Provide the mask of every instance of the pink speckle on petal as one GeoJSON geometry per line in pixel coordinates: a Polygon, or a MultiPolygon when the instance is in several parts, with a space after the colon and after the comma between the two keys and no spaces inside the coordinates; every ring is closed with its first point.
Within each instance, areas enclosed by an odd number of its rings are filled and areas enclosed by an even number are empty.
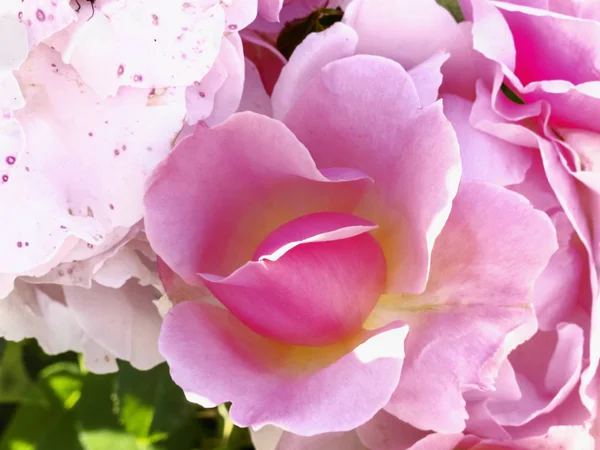
{"type": "Polygon", "coordinates": [[[203,98],[205,97],[205,93],[201,91],[200,93],[199,91],[199,96],[203,98]]]}
{"type": "Polygon", "coordinates": [[[92,137],[93,136],[93,132],[88,132],[88,136],[92,137]]]}
{"type": "Polygon", "coordinates": [[[23,16],[23,12],[21,11],[19,11],[18,14],[18,19],[21,20],[22,20],[23,16]]]}
{"type": "Polygon", "coordinates": [[[232,24],[227,27],[231,30],[235,30],[237,29],[237,25],[236,24],[232,24]]]}
{"type": "Polygon", "coordinates": [[[29,246],[29,242],[25,242],[25,246],[28,247],[29,246]]]}
{"type": "Polygon", "coordinates": [[[124,73],[124,67],[123,65],[119,65],[117,72],[117,75],[120,76],[124,73]]]}
{"type": "Polygon", "coordinates": [[[32,24],[31,20],[27,20],[26,22],[27,26],[31,26],[32,24]]]}
{"type": "Polygon", "coordinates": [[[9,178],[8,175],[4,175],[2,176],[2,180],[5,184],[7,182],[9,178]]]}
{"type": "Polygon", "coordinates": [[[46,17],[44,12],[40,9],[39,8],[36,12],[36,18],[40,21],[45,21],[46,17]]]}
{"type": "Polygon", "coordinates": [[[21,241],[20,241],[16,243],[17,247],[21,248],[23,245],[21,241]]]}
{"type": "Polygon", "coordinates": [[[6,159],[6,163],[10,165],[12,165],[16,162],[16,158],[13,156],[8,156],[6,159]]]}
{"type": "Polygon", "coordinates": [[[117,156],[120,154],[120,151],[117,149],[114,150],[114,155],[117,156]]]}
{"type": "Polygon", "coordinates": [[[159,23],[159,19],[157,15],[156,14],[152,14],[152,21],[153,25],[158,25],[159,23]]]}
{"type": "Polygon", "coordinates": [[[141,82],[143,78],[142,75],[136,74],[133,78],[134,82],[141,82]]]}
{"type": "Polygon", "coordinates": [[[94,246],[92,244],[88,243],[87,246],[88,248],[92,249],[94,246]]]}
{"type": "Polygon", "coordinates": [[[113,204],[109,204],[109,208],[112,210],[114,210],[114,208],[115,208],[113,204]]]}
{"type": "Polygon", "coordinates": [[[67,274],[71,275],[72,273],[73,275],[73,270],[72,268],[68,268],[67,270],[67,274]]]}
{"type": "Polygon", "coordinates": [[[122,147],[121,147],[123,151],[126,151],[127,150],[127,146],[126,145],[122,145],[122,147]]]}
{"type": "Polygon", "coordinates": [[[54,20],[54,16],[53,15],[49,15],[48,18],[49,21],[53,21],[54,20]]]}

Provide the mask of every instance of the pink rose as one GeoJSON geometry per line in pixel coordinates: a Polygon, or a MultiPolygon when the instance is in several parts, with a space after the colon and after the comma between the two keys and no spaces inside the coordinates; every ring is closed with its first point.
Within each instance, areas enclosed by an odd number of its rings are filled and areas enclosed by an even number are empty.
{"type": "Polygon", "coordinates": [[[163,261],[163,281],[174,306],[165,318],[160,339],[161,352],[169,362],[173,379],[198,402],[208,406],[232,400],[231,417],[237,425],[259,427],[270,423],[302,436],[360,427],[382,408],[413,426],[445,433],[462,433],[469,415],[463,394],[472,389],[491,391],[508,352],[535,332],[536,324],[531,302],[532,286],[556,249],[555,228],[546,214],[536,210],[519,194],[490,183],[460,179],[461,163],[455,134],[436,99],[441,61],[424,52],[412,59],[419,69],[408,73],[400,64],[384,56],[354,55],[359,37],[349,25],[337,24],[329,30],[309,37],[296,51],[273,91],[274,119],[252,113],[240,113],[215,128],[197,127],[154,172],[145,197],[145,224],[150,243],[163,261]]]}

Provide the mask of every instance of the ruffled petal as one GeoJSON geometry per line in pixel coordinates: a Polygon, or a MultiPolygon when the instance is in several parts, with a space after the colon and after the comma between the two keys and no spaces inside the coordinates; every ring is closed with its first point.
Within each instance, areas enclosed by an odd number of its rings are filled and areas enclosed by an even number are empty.
{"type": "Polygon", "coordinates": [[[151,287],[144,287],[133,281],[129,281],[121,289],[112,289],[96,284],[90,289],[66,286],[64,290],[66,303],[74,315],[77,322],[90,337],[117,357],[131,362],[134,367],[143,370],[148,370],[163,361],[157,347],[161,318],[152,301],[157,297],[151,287]]]}
{"type": "Polygon", "coordinates": [[[402,323],[395,323],[377,331],[365,332],[333,346],[315,348],[289,346],[265,338],[251,331],[226,310],[198,302],[185,302],[175,306],[165,318],[160,337],[160,349],[169,364],[173,380],[184,390],[198,395],[211,405],[231,401],[230,417],[237,425],[257,428],[271,424],[300,435],[349,430],[365,422],[386,404],[399,379],[404,355],[402,343],[408,330],[402,323]]]}
{"type": "Polygon", "coordinates": [[[27,103],[26,107],[14,113],[19,124],[10,121],[10,133],[2,137],[10,141],[12,150],[0,164],[4,166],[4,183],[0,185],[0,202],[3,206],[3,234],[0,243],[0,273],[19,273],[26,272],[51,260],[69,236],[73,235],[87,241],[86,251],[92,254],[95,246],[101,246],[111,232],[118,227],[130,228],[142,218],[142,194],[146,176],[171,148],[171,143],[181,126],[185,109],[182,92],[166,91],[159,95],[140,89],[123,89],[115,99],[103,100],[86,88],[72,69],[61,62],[58,54],[43,44],[35,48],[18,73],[27,103]]]}
{"type": "MultiPolygon", "coordinates": [[[[172,86],[188,86],[208,73],[216,59],[220,48],[226,20],[222,6],[216,0],[192,0],[182,3],[180,8],[174,8],[172,3],[166,3],[161,0],[144,0],[137,2],[130,2],[125,5],[113,4],[97,7],[93,17],[89,20],[80,20],[54,36],[47,42],[62,53],[63,61],[73,66],[86,84],[102,97],[116,94],[120,86],[148,88],[164,88],[172,86]]],[[[83,2],[81,14],[92,15],[88,2],[83,2]]]]}
{"type": "Polygon", "coordinates": [[[491,390],[507,346],[513,347],[531,336],[535,330],[534,314],[529,303],[535,281],[557,247],[554,228],[546,215],[533,209],[523,197],[499,187],[470,182],[463,184],[453,204],[451,215],[434,248],[431,273],[426,292],[419,296],[393,295],[376,307],[373,317],[378,325],[382,319],[401,318],[411,325],[411,331],[407,340],[407,360],[400,384],[386,409],[401,419],[419,428],[449,433],[463,431],[467,417],[462,392],[469,389],[491,390]]]}
{"type": "Polygon", "coordinates": [[[533,150],[510,143],[478,130],[471,125],[470,118],[473,113],[472,120],[476,123],[482,120],[477,111],[473,109],[473,103],[462,98],[447,94],[444,98],[444,111],[456,131],[460,147],[463,170],[462,180],[483,181],[506,186],[523,182],[533,160],[533,150]]]}
{"type": "Polygon", "coordinates": [[[79,325],[73,312],[64,302],[64,291],[57,285],[32,285],[17,281],[15,288],[11,295],[0,301],[0,335],[8,340],[17,341],[27,338],[35,338],[44,351],[49,354],[55,354],[70,351],[82,352],[84,356],[86,365],[92,372],[101,373],[115,372],[117,368],[115,357],[106,349],[93,340],[79,325]]]}

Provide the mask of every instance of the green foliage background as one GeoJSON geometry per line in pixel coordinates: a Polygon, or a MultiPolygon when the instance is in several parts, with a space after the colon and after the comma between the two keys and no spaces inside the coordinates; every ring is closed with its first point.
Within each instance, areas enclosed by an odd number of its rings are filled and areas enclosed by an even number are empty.
{"type": "Polygon", "coordinates": [[[247,431],[233,426],[229,420],[226,407],[205,409],[188,402],[180,388],[171,381],[166,364],[162,364],[149,371],[138,371],[127,363],[119,361],[119,370],[116,374],[98,375],[87,372],[77,354],[71,352],[55,356],[46,356],[33,339],[17,343],[0,340],[0,450],[243,450],[249,450],[253,448],[247,431]]]}

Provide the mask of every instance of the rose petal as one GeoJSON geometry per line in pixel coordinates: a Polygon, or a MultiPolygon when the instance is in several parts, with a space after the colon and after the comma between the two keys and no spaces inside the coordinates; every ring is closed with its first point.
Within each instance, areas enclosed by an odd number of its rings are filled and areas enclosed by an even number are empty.
{"type": "Polygon", "coordinates": [[[282,70],[287,61],[285,57],[261,35],[251,30],[245,30],[240,34],[243,40],[244,55],[257,67],[268,96],[273,92],[274,87],[278,80],[282,70]]]}
{"type": "Polygon", "coordinates": [[[221,2],[222,7],[224,8],[226,20],[226,30],[231,31],[241,30],[254,21],[257,16],[258,6],[261,0],[231,0],[227,2],[221,2]]]}
{"type": "Polygon", "coordinates": [[[439,50],[443,50],[449,41],[448,36],[454,34],[457,24],[448,11],[432,0],[422,0],[417,3],[410,0],[355,0],[350,3],[345,12],[343,22],[355,30],[359,38],[357,49],[357,53],[383,56],[398,62],[407,70],[412,68],[426,60],[439,50]]]}
{"type": "Polygon", "coordinates": [[[133,281],[129,281],[121,289],[112,289],[96,284],[90,289],[66,286],[64,288],[66,303],[75,316],[77,322],[87,334],[117,357],[131,362],[133,366],[141,370],[147,370],[162,362],[162,358],[158,352],[157,344],[161,322],[161,318],[152,301],[156,297],[152,288],[148,287],[143,287],[133,281]]]}
{"type": "Polygon", "coordinates": [[[278,341],[296,345],[326,345],[333,344],[359,330],[383,291],[385,283],[386,265],[381,247],[369,233],[376,226],[366,221],[346,214],[318,213],[301,217],[285,224],[271,233],[258,248],[252,261],[246,264],[226,278],[203,273],[205,284],[220,302],[224,304],[236,317],[255,332],[278,341]]]}
{"type": "Polygon", "coordinates": [[[463,180],[484,181],[502,185],[518,184],[524,181],[527,172],[531,166],[533,158],[533,150],[523,147],[517,146],[480,131],[472,126],[470,120],[471,114],[475,115],[472,120],[476,123],[480,120],[471,102],[452,95],[445,95],[444,100],[444,112],[454,127],[459,141],[463,168],[463,180]]]}
{"type": "Polygon", "coordinates": [[[283,6],[284,0],[258,0],[258,13],[266,20],[270,22],[279,22],[279,14],[283,6]]]}
{"type": "Polygon", "coordinates": [[[15,273],[26,272],[47,262],[58,252],[61,244],[72,234],[84,240],[91,246],[102,244],[108,234],[116,227],[130,227],[142,218],[142,192],[146,175],[170,149],[172,140],[181,126],[184,113],[182,93],[168,91],[150,98],[145,90],[124,89],[116,98],[102,100],[83,85],[73,70],[61,63],[58,54],[43,44],[35,48],[18,73],[28,107],[14,113],[23,128],[26,139],[24,151],[17,150],[24,142],[17,143],[11,156],[16,156],[6,183],[0,184],[0,202],[3,206],[3,238],[0,244],[0,273],[15,273]]]}
{"type": "Polygon", "coordinates": [[[560,324],[556,331],[546,332],[539,332],[530,340],[518,347],[510,354],[509,358],[514,368],[522,395],[519,400],[501,401],[494,401],[489,403],[489,410],[500,425],[509,426],[520,426],[543,414],[552,412],[567,396],[577,386],[582,367],[583,345],[583,330],[575,324],[560,324]]]}
{"type": "Polygon", "coordinates": [[[375,415],[370,421],[359,427],[356,431],[361,440],[368,449],[387,450],[405,450],[411,448],[416,443],[425,437],[429,433],[415,428],[399,420],[392,415],[382,410],[375,415]]]}
{"type": "Polygon", "coordinates": [[[434,247],[431,272],[426,291],[420,296],[392,296],[374,310],[375,317],[391,319],[399,316],[412,325],[407,341],[407,361],[399,386],[385,410],[416,427],[448,433],[459,432],[464,428],[467,416],[462,392],[471,388],[490,390],[502,359],[502,346],[521,342],[533,334],[531,328],[532,311],[529,304],[534,282],[557,247],[554,229],[546,215],[533,209],[523,197],[498,187],[471,182],[462,184],[447,223],[434,247]],[[428,389],[419,389],[426,384],[428,389]]]}
{"type": "Polygon", "coordinates": [[[271,100],[264,86],[258,69],[251,60],[245,58],[245,65],[244,86],[243,93],[238,110],[240,112],[249,111],[268,116],[272,116],[272,111],[271,100]]]}
{"type": "Polygon", "coordinates": [[[319,172],[306,148],[280,122],[252,113],[238,113],[217,127],[210,129],[197,127],[194,135],[183,140],[155,172],[146,192],[145,201],[146,212],[145,223],[148,239],[159,256],[189,284],[201,284],[198,273],[227,275],[250,259],[258,244],[275,228],[297,217],[319,211],[351,212],[360,200],[365,190],[372,182],[359,171],[342,169],[319,172]]]}
{"type": "Polygon", "coordinates": [[[113,372],[118,369],[113,355],[89,337],[78,324],[72,310],[64,302],[64,294],[60,286],[42,285],[35,286],[18,281],[12,294],[0,302],[0,335],[8,340],[17,341],[27,338],[35,338],[44,351],[49,354],[55,354],[70,351],[83,352],[87,368],[94,372],[103,373],[113,372]]]}
{"type": "Polygon", "coordinates": [[[294,51],[289,61],[284,67],[272,93],[273,117],[277,119],[282,119],[298,99],[302,98],[302,92],[311,79],[327,64],[338,59],[353,55],[356,48],[358,37],[353,29],[342,23],[337,23],[323,32],[309,34],[304,40],[294,51]]]}
{"type": "Polygon", "coordinates": [[[56,0],[49,2],[46,0],[30,0],[26,2],[18,0],[4,0],[0,6],[0,15],[8,15],[18,19],[27,26],[27,32],[29,43],[29,48],[33,48],[47,38],[58,32],[66,27],[77,19],[77,15],[71,6],[69,0],[56,0]]]}
{"type": "Polygon", "coordinates": [[[244,83],[244,63],[241,39],[237,33],[233,33],[223,38],[218,58],[208,74],[192,85],[186,88],[186,107],[187,111],[186,122],[190,125],[194,125],[200,121],[204,121],[211,126],[218,124],[235,112],[238,107],[242,94],[244,83]]]}
{"type": "Polygon", "coordinates": [[[192,392],[205,398],[210,405],[231,401],[230,417],[237,426],[252,426],[256,428],[271,424],[300,435],[349,430],[363,423],[375,414],[388,400],[399,379],[404,354],[402,343],[408,330],[399,322],[373,332],[365,332],[351,340],[334,346],[317,348],[295,347],[274,342],[255,334],[233,317],[228,311],[198,302],[185,302],[175,306],[165,318],[160,337],[160,349],[169,364],[173,380],[187,392],[192,392]]]}
{"type": "Polygon", "coordinates": [[[442,82],[441,66],[449,59],[449,54],[445,53],[436,53],[428,59],[414,67],[408,72],[415,84],[420,100],[422,107],[434,103],[438,98],[438,92],[442,82]]]}
{"type": "Polygon", "coordinates": [[[81,76],[82,80],[101,96],[115,95],[119,87],[126,86],[149,88],[165,88],[171,86],[187,86],[200,79],[209,71],[218,54],[225,25],[225,15],[222,7],[216,0],[188,0],[179,8],[159,0],[142,0],[137,2],[99,7],[91,20],[83,20],[71,25],[47,42],[61,52],[64,62],[71,64],[81,76]]]}
{"type": "Polygon", "coordinates": [[[440,102],[422,108],[414,85],[410,77],[398,63],[380,57],[360,55],[330,63],[313,78],[284,120],[298,138],[308,149],[319,167],[356,167],[377,181],[354,213],[375,223],[380,227],[373,234],[382,244],[388,264],[388,289],[395,292],[420,292],[424,289],[429,269],[429,254],[437,236],[445,223],[460,178],[460,156],[455,134],[450,124],[444,116],[440,102]]]}
{"type": "Polygon", "coordinates": [[[545,269],[535,283],[533,302],[540,329],[546,331],[553,330],[559,323],[569,317],[582,298],[587,298],[589,289],[589,278],[584,271],[588,269],[588,255],[585,248],[579,240],[572,226],[563,212],[559,212],[552,217],[556,227],[559,246],[558,251],[553,255],[545,269]]]}

